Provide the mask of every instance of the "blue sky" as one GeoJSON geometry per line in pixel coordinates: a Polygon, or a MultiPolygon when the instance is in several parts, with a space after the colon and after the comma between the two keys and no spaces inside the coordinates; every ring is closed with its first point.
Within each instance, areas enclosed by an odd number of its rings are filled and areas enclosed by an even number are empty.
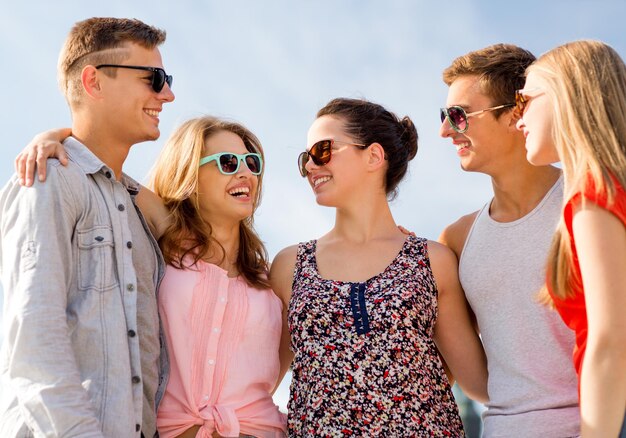
{"type": "Polygon", "coordinates": [[[624,58],[626,49],[623,19],[626,12],[625,1],[561,1],[530,0],[521,2],[486,1],[356,0],[173,1],[109,0],[105,2],[0,0],[0,50],[4,104],[0,108],[0,132],[4,133],[0,179],[4,183],[12,175],[13,158],[37,131],[70,124],[69,112],[56,84],[56,58],[72,23],[91,16],[134,17],[166,30],[168,37],[162,51],[166,71],[174,76],[175,103],[166,105],[161,116],[161,140],[133,146],[124,171],[142,181],[170,132],[182,121],[195,116],[210,114],[239,120],[259,136],[266,150],[265,196],[255,223],[272,256],[282,247],[320,236],[333,225],[333,211],[317,206],[308,186],[298,174],[295,157],[305,146],[307,130],[317,110],[334,96],[363,97],[380,103],[400,115],[410,115],[420,134],[420,149],[392,207],[397,222],[423,236],[435,239],[445,225],[483,205],[490,197],[490,181],[486,176],[462,173],[450,142],[438,137],[439,121],[438,108],[445,104],[447,88],[441,81],[441,72],[456,56],[498,42],[514,43],[539,54],[567,41],[584,38],[600,39],[612,45],[624,58]]]}

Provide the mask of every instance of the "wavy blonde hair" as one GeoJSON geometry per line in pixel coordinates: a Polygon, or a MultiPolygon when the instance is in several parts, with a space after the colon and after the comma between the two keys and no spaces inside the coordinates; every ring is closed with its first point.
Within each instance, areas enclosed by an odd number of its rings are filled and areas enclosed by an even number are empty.
{"type": "MultiPolygon", "coordinates": [[[[208,116],[188,120],[175,130],[166,143],[151,172],[150,186],[163,201],[170,214],[171,222],[159,240],[166,262],[180,269],[189,268],[191,264],[185,264],[185,259],[190,255],[195,263],[206,256],[213,257],[221,252],[222,261],[226,255],[222,245],[214,238],[211,224],[202,219],[198,198],[198,186],[199,164],[206,141],[212,135],[220,131],[229,131],[240,137],[248,151],[263,154],[263,150],[257,137],[241,124],[208,116]]],[[[269,264],[266,248],[253,227],[253,215],[260,202],[263,174],[258,177],[257,192],[254,201],[253,214],[240,222],[240,241],[236,264],[240,273],[251,286],[258,288],[269,287],[267,273],[269,264]]]]}
{"type": "MultiPolygon", "coordinates": [[[[616,190],[615,182],[626,188],[626,66],[616,51],[603,42],[586,40],[568,43],[553,49],[541,56],[528,70],[542,79],[547,86],[545,91],[553,107],[554,119],[552,136],[562,163],[564,178],[564,195],[566,200],[588,188],[595,187],[596,194],[606,193],[609,203],[613,202],[616,190]]],[[[575,289],[581,285],[581,279],[572,271],[573,259],[570,236],[565,223],[561,218],[548,258],[548,284],[554,295],[562,299],[573,296],[575,289]]],[[[551,302],[545,292],[542,297],[551,302]]]]}

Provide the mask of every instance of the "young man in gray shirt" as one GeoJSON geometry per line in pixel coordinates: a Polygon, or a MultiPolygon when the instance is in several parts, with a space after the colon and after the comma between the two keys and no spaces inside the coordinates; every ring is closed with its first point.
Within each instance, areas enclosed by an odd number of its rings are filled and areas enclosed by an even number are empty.
{"type": "Polygon", "coordinates": [[[0,266],[4,291],[4,341],[0,357],[0,437],[55,436],[152,437],[156,430],[156,405],[164,387],[159,380],[159,324],[155,292],[164,269],[162,256],[133,200],[140,186],[121,171],[132,144],[159,138],[159,116],[164,104],[174,99],[158,48],[165,40],[165,32],[136,20],[94,17],[74,25],[59,56],[59,82],[72,112],[71,137],[64,141],[69,163],[62,167],[57,160],[48,161],[47,182],[24,188],[14,176],[0,193],[0,266]]]}
{"type": "Polygon", "coordinates": [[[488,388],[490,400],[484,415],[484,437],[562,438],[580,435],[576,377],[571,362],[574,338],[557,313],[537,302],[537,293],[544,284],[547,252],[559,218],[563,188],[559,169],[550,166],[536,167],[527,163],[524,136],[514,127],[518,117],[514,108],[515,90],[523,88],[526,68],[536,59],[531,53],[513,45],[498,44],[458,57],[443,73],[444,82],[449,86],[447,106],[441,110],[441,136],[450,139],[456,150],[463,170],[484,173],[491,177],[494,197],[480,210],[462,217],[443,231],[440,240],[454,250],[459,260],[459,276],[468,301],[475,315],[487,356],[489,375],[488,388]]]}

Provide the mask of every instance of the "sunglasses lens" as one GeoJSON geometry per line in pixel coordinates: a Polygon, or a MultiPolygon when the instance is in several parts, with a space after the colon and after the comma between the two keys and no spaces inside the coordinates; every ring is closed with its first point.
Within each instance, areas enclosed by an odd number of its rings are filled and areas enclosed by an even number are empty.
{"type": "Polygon", "coordinates": [[[306,177],[308,173],[306,169],[306,164],[308,161],[309,157],[309,153],[305,151],[305,152],[300,153],[298,157],[298,166],[300,173],[302,177],[306,177]]]}
{"type": "Polygon", "coordinates": [[[246,154],[245,157],[245,161],[248,168],[251,172],[252,174],[257,175],[261,173],[261,163],[259,157],[256,155],[250,154],[246,154]]]}
{"type": "Polygon", "coordinates": [[[461,132],[465,131],[467,127],[467,118],[465,112],[462,108],[458,107],[451,107],[447,109],[448,114],[448,118],[453,128],[458,131],[461,132]]]}
{"type": "Polygon", "coordinates": [[[239,165],[239,161],[236,155],[230,154],[224,154],[219,157],[219,162],[221,170],[225,174],[233,174],[237,172],[239,165]]]}
{"type": "Polygon", "coordinates": [[[153,90],[158,93],[162,90],[166,82],[170,88],[173,80],[172,75],[167,75],[163,69],[156,69],[153,71],[152,84],[153,90]]]}
{"type": "Polygon", "coordinates": [[[525,109],[526,104],[526,100],[522,94],[518,91],[515,92],[515,96],[516,108],[520,114],[522,116],[525,109]]]}
{"type": "Polygon", "coordinates": [[[309,155],[310,155],[314,163],[319,166],[327,164],[331,158],[331,148],[332,144],[331,140],[323,140],[314,144],[309,151],[309,155]]]}
{"type": "Polygon", "coordinates": [[[441,108],[440,111],[440,118],[442,124],[446,119],[447,110],[445,108],[441,108]]]}

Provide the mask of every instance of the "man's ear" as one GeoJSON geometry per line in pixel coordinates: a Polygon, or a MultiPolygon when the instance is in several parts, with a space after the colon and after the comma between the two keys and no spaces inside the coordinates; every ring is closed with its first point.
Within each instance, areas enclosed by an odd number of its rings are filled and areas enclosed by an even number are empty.
{"type": "Polygon", "coordinates": [[[81,82],[86,94],[90,97],[97,99],[101,96],[101,89],[100,76],[98,71],[95,67],[91,65],[86,65],[83,69],[81,73],[81,82]]]}
{"type": "Polygon", "coordinates": [[[383,146],[376,142],[370,145],[366,150],[368,154],[368,165],[371,170],[376,170],[385,165],[386,160],[386,156],[383,146]]]}
{"type": "Polygon", "coordinates": [[[517,131],[516,125],[521,116],[517,108],[513,108],[510,112],[506,117],[508,117],[508,129],[513,131],[517,131]]]}

